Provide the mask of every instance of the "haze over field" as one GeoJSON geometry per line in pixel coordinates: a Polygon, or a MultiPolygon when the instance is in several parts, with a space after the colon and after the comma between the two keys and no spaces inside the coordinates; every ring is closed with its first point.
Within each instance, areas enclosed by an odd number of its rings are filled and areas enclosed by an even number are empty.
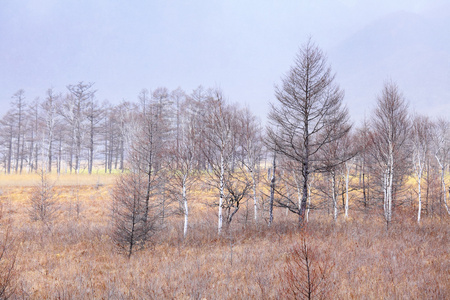
{"type": "Polygon", "coordinates": [[[4,1],[0,4],[0,114],[5,113],[12,96],[18,89],[24,89],[28,101],[44,96],[47,89],[53,86],[57,92],[67,92],[66,85],[82,81],[95,83],[97,99],[118,103],[123,100],[135,101],[142,88],[154,89],[161,85],[173,90],[179,86],[189,93],[199,85],[221,87],[230,101],[248,105],[263,121],[268,113],[269,103],[274,101],[274,86],[288,70],[298,49],[310,36],[327,54],[341,86],[346,92],[345,102],[349,108],[352,119],[357,122],[370,112],[386,78],[396,81],[414,110],[431,115],[442,115],[450,109],[450,4],[446,1],[355,1],[349,0],[287,1],[136,1],[132,3],[123,1],[4,1]]]}

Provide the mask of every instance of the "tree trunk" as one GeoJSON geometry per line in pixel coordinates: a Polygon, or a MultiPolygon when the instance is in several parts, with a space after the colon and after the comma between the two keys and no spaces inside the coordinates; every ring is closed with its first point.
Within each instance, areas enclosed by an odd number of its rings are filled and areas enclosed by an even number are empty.
{"type": "Polygon", "coordinates": [[[346,174],[345,185],[346,185],[345,190],[346,195],[345,198],[345,218],[348,218],[349,202],[349,176],[350,168],[348,164],[348,162],[345,163],[346,170],[346,174]]]}
{"type": "Polygon", "coordinates": [[[418,174],[418,219],[417,219],[419,224],[420,223],[421,217],[422,204],[421,193],[421,186],[422,170],[420,170],[418,174]]]}
{"type": "Polygon", "coordinates": [[[187,199],[186,190],[186,180],[187,174],[185,174],[183,178],[182,187],[182,195],[184,207],[184,237],[186,238],[188,226],[188,215],[189,215],[187,199]]]}
{"type": "Polygon", "coordinates": [[[273,210],[274,196],[276,177],[276,153],[274,153],[273,160],[273,166],[272,175],[270,183],[270,192],[269,211],[269,226],[271,226],[273,222],[273,210]]]}
{"type": "Polygon", "coordinates": [[[218,233],[220,234],[221,232],[223,220],[223,215],[222,210],[224,195],[224,160],[223,153],[221,153],[220,172],[219,191],[219,196],[218,225],[218,233]]]}

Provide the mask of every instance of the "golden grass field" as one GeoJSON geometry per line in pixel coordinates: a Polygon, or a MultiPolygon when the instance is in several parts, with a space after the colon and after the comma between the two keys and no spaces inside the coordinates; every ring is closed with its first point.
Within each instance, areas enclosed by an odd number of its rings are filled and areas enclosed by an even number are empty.
{"type": "MultiPolygon", "coordinates": [[[[245,218],[247,208],[243,207],[229,230],[218,236],[216,226],[216,208],[205,206],[201,191],[195,191],[190,201],[191,211],[188,237],[183,239],[182,216],[170,216],[146,249],[132,255],[130,259],[118,253],[110,237],[110,191],[116,175],[93,175],[81,174],[50,177],[55,181],[59,214],[51,225],[29,220],[29,192],[39,181],[38,175],[0,175],[1,200],[0,245],[7,243],[8,250],[0,262],[0,269],[8,269],[15,255],[16,259],[9,288],[13,299],[283,299],[292,297],[290,291],[292,280],[288,275],[287,269],[291,262],[302,258],[295,257],[292,250],[305,240],[308,246],[312,268],[323,273],[322,293],[326,299],[450,299],[450,221],[448,216],[425,217],[419,226],[415,220],[416,213],[407,209],[397,211],[389,231],[378,212],[359,212],[350,210],[350,218],[345,221],[341,215],[337,223],[323,211],[312,211],[306,228],[299,230],[294,216],[286,215],[284,210],[275,210],[275,224],[269,229],[264,221],[254,225],[251,217],[245,218]]],[[[305,278],[294,272],[296,281],[303,282],[305,278]]]]}

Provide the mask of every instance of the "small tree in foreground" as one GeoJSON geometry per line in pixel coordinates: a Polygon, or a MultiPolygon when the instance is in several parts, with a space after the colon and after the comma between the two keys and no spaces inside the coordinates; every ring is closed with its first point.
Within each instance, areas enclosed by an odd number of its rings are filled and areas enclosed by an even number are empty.
{"type": "Polygon", "coordinates": [[[14,240],[11,236],[10,231],[10,227],[6,225],[6,229],[4,233],[0,232],[0,292],[0,299],[7,299],[13,296],[16,288],[15,283],[16,277],[17,279],[17,274],[15,266],[17,251],[13,244],[14,240]]]}
{"type": "Polygon", "coordinates": [[[39,174],[40,178],[39,184],[32,189],[29,200],[30,201],[29,214],[30,218],[34,221],[40,221],[46,224],[51,222],[56,216],[58,212],[58,206],[56,200],[56,195],[54,187],[54,183],[50,182],[47,174],[44,170],[40,170],[39,174]]]}
{"type": "Polygon", "coordinates": [[[319,262],[315,252],[314,251],[307,242],[305,238],[303,238],[302,243],[294,245],[288,255],[285,268],[282,274],[283,286],[283,298],[290,299],[329,299],[329,282],[326,280],[328,275],[331,270],[331,266],[319,262]]]}
{"type": "Polygon", "coordinates": [[[121,252],[125,253],[129,258],[136,251],[142,249],[155,232],[155,226],[157,218],[149,212],[146,202],[146,188],[147,182],[144,175],[138,172],[122,175],[118,179],[113,189],[112,196],[113,201],[112,210],[112,232],[111,236],[115,244],[121,252]]]}

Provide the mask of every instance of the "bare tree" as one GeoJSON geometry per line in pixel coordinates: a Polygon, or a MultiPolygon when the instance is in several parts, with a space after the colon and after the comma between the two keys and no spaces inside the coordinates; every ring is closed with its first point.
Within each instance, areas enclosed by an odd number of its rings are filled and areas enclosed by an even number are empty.
{"type": "Polygon", "coordinates": [[[140,111],[136,113],[128,128],[130,143],[130,154],[129,158],[130,164],[130,168],[139,170],[140,174],[145,174],[146,178],[146,182],[145,207],[147,207],[147,211],[144,215],[144,221],[148,217],[151,201],[159,201],[161,223],[164,222],[166,205],[165,180],[167,161],[166,153],[168,153],[169,145],[167,136],[170,131],[170,126],[164,105],[161,99],[155,97],[151,99],[147,90],[144,89],[139,95],[140,103],[140,111]]]}
{"type": "Polygon", "coordinates": [[[280,204],[299,215],[299,224],[303,223],[307,206],[309,177],[313,172],[323,171],[321,162],[320,151],[327,144],[339,139],[347,133],[351,126],[347,124],[348,120],[348,111],[342,104],[344,94],[334,81],[335,77],[327,63],[326,57],[323,53],[310,39],[300,50],[295,59],[294,64],[283,79],[281,87],[276,87],[275,93],[278,103],[272,106],[269,115],[268,138],[280,154],[290,160],[296,161],[300,166],[302,196],[300,206],[294,205],[288,202],[281,202],[280,204]]]}
{"type": "Polygon", "coordinates": [[[378,168],[378,179],[382,187],[384,215],[388,225],[391,220],[393,204],[396,193],[400,187],[407,164],[408,153],[407,143],[410,124],[408,113],[408,107],[406,102],[395,83],[391,82],[386,82],[380,95],[377,100],[377,104],[372,119],[372,125],[374,132],[374,150],[373,154],[377,162],[378,168]]]}
{"type": "Polygon", "coordinates": [[[15,156],[15,168],[14,166],[15,173],[22,172],[24,159],[24,147],[25,141],[24,143],[25,113],[26,106],[25,97],[25,90],[21,89],[15,93],[12,97],[13,98],[12,105],[13,106],[12,111],[14,115],[14,124],[16,128],[15,137],[16,135],[15,156]]]}
{"type": "Polygon", "coordinates": [[[0,134],[2,138],[4,145],[4,165],[5,173],[10,174],[13,167],[13,161],[14,141],[15,129],[14,122],[15,118],[12,110],[9,110],[3,117],[0,122],[1,128],[0,134]]]}
{"type": "Polygon", "coordinates": [[[100,105],[96,99],[93,91],[87,101],[87,105],[84,111],[85,116],[87,119],[88,123],[87,127],[88,131],[88,154],[89,152],[88,159],[88,173],[92,174],[93,167],[95,155],[94,154],[95,150],[95,146],[99,130],[99,125],[104,117],[105,113],[105,108],[106,104],[100,105]]]}
{"type": "Polygon", "coordinates": [[[418,211],[417,220],[420,224],[422,209],[422,177],[425,166],[426,158],[428,154],[429,150],[429,145],[431,141],[431,130],[432,125],[428,118],[424,116],[416,115],[413,120],[412,125],[412,131],[411,144],[413,153],[412,157],[414,170],[416,177],[417,182],[418,204],[418,211]]]}
{"type": "Polygon", "coordinates": [[[157,216],[153,214],[155,210],[147,204],[146,196],[147,192],[147,180],[146,175],[137,170],[133,170],[128,174],[122,174],[117,180],[112,193],[112,231],[111,236],[120,251],[124,253],[129,257],[136,251],[142,249],[145,245],[155,233],[157,216]]]}
{"type": "Polygon", "coordinates": [[[360,128],[358,128],[354,136],[354,143],[357,152],[357,156],[355,157],[356,165],[359,170],[359,185],[362,191],[362,205],[365,210],[369,207],[371,194],[370,183],[371,177],[370,172],[370,168],[372,164],[370,153],[370,149],[372,149],[373,145],[372,131],[366,119],[365,118],[360,128]]]}
{"type": "Polygon", "coordinates": [[[303,237],[301,244],[295,244],[287,255],[285,268],[281,275],[282,275],[283,298],[290,299],[326,299],[330,298],[330,287],[329,276],[333,266],[322,262],[318,259],[316,251],[303,237]]]}
{"type": "Polygon", "coordinates": [[[447,201],[445,175],[445,171],[448,165],[448,160],[450,156],[450,122],[444,119],[438,119],[436,123],[436,127],[434,131],[434,137],[433,135],[435,153],[435,157],[440,169],[441,181],[441,200],[446,210],[450,215],[450,210],[447,201]]]}
{"type": "Polygon", "coordinates": [[[257,193],[257,187],[259,180],[259,165],[261,160],[262,150],[262,132],[261,127],[255,116],[252,115],[249,109],[245,109],[243,112],[241,121],[242,137],[242,161],[251,177],[252,183],[254,214],[254,219],[255,223],[258,222],[258,213],[259,207],[257,193]]]}
{"type": "MultiPolygon", "coordinates": [[[[176,197],[178,201],[181,205],[184,216],[184,222],[183,231],[184,237],[186,237],[188,228],[189,216],[188,195],[191,188],[198,178],[198,169],[196,166],[200,150],[198,149],[199,129],[201,120],[200,116],[196,113],[194,106],[198,105],[195,100],[189,99],[182,102],[177,102],[176,137],[176,139],[170,151],[171,161],[169,166],[172,180],[171,183],[172,195],[176,197]]],[[[182,94],[181,90],[177,90],[177,95],[182,94]]]]}
{"type": "Polygon", "coordinates": [[[27,131],[26,135],[27,149],[28,155],[26,155],[28,164],[28,172],[38,171],[38,166],[41,147],[42,139],[42,120],[39,108],[40,106],[40,101],[38,97],[34,101],[29,104],[26,113],[25,117],[29,120],[27,124],[26,131],[27,131]]]}
{"type": "Polygon", "coordinates": [[[350,132],[347,132],[343,137],[323,146],[321,152],[323,164],[323,168],[330,178],[330,192],[332,203],[334,220],[337,220],[338,214],[338,196],[345,196],[344,205],[344,211],[345,217],[348,217],[348,207],[349,177],[350,165],[349,160],[353,158],[356,154],[356,150],[353,148],[350,132]],[[340,195],[339,186],[343,184],[345,181],[345,189],[340,195]]]}
{"type": "Polygon", "coordinates": [[[43,121],[45,123],[44,130],[45,134],[44,138],[46,145],[46,150],[47,170],[50,174],[52,170],[53,156],[53,144],[55,140],[55,130],[57,123],[56,107],[58,99],[61,96],[54,93],[53,89],[47,89],[47,96],[45,100],[41,105],[42,111],[44,112],[43,121]]]}
{"type": "Polygon", "coordinates": [[[11,227],[8,223],[8,225],[2,227],[0,233],[0,295],[0,299],[6,299],[13,298],[16,291],[17,285],[18,274],[16,266],[17,248],[14,244],[15,240],[11,234],[11,227]]]}
{"type": "Polygon", "coordinates": [[[221,233],[223,222],[223,210],[226,200],[226,176],[228,172],[228,168],[232,168],[232,163],[237,141],[236,136],[237,118],[236,111],[226,104],[221,91],[216,89],[211,91],[211,95],[207,103],[206,112],[204,116],[205,127],[202,133],[206,142],[206,146],[201,148],[210,168],[208,174],[209,176],[208,183],[213,185],[219,191],[218,212],[218,232],[221,233]]]}
{"type": "Polygon", "coordinates": [[[66,96],[59,108],[58,113],[62,116],[69,127],[70,132],[69,135],[70,141],[68,147],[70,152],[69,157],[69,165],[71,172],[73,167],[77,173],[80,171],[81,154],[85,132],[85,110],[87,106],[87,101],[92,98],[95,92],[96,91],[92,90],[93,83],[86,83],[80,82],[75,85],[68,85],[67,88],[69,90],[70,94],[66,96]],[[74,155],[75,162],[72,161],[74,155]]]}
{"type": "Polygon", "coordinates": [[[29,200],[30,201],[29,214],[30,218],[34,221],[40,221],[47,225],[52,222],[57,215],[59,207],[58,207],[56,199],[56,194],[55,190],[54,185],[49,179],[47,173],[41,169],[39,173],[40,177],[40,180],[37,186],[32,189],[29,200]]]}

